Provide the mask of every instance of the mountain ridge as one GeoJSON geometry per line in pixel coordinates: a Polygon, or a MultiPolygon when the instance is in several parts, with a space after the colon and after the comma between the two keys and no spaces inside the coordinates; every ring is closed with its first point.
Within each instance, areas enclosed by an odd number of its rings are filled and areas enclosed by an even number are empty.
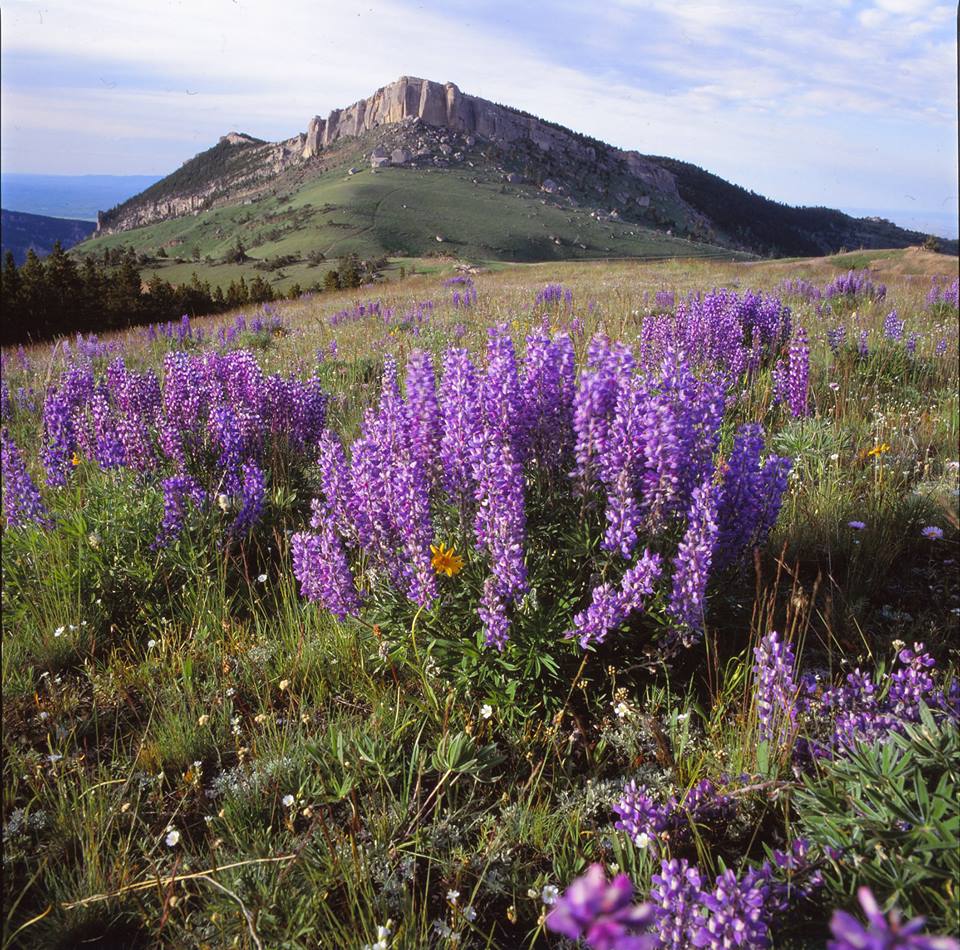
{"type": "MultiPolygon", "coordinates": [[[[718,247],[763,254],[817,255],[849,247],[904,247],[924,241],[925,235],[876,219],[859,219],[831,209],[793,208],[766,199],[685,162],[620,149],[520,110],[461,92],[457,85],[404,76],[350,105],[310,119],[306,131],[279,142],[267,142],[244,133],[228,132],[211,148],[195,156],[166,178],[98,217],[97,236],[105,236],[237,204],[255,204],[265,198],[296,194],[297,189],[340,167],[347,175],[393,167],[416,170],[478,169],[488,180],[534,189],[558,207],[589,208],[598,215],[718,247]]],[[[571,233],[566,243],[586,249],[571,233]]]]}

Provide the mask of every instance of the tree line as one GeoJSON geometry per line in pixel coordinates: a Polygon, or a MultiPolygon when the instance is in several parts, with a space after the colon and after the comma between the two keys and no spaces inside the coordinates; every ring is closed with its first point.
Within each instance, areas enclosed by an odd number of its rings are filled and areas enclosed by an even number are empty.
{"type": "MultiPolygon", "coordinates": [[[[134,249],[112,250],[99,259],[91,254],[79,260],[65,253],[58,241],[50,255],[42,259],[31,249],[24,263],[18,268],[11,252],[6,255],[0,281],[0,303],[4,316],[0,337],[3,346],[81,333],[100,333],[136,325],[178,320],[184,313],[193,317],[221,312],[250,304],[261,304],[282,298],[296,299],[305,291],[297,283],[284,295],[257,274],[249,283],[242,277],[231,281],[225,290],[218,285],[213,287],[194,273],[189,283],[174,285],[155,274],[145,282],[134,249]]],[[[360,286],[370,274],[369,262],[361,262],[355,256],[346,258],[320,282],[307,289],[314,292],[360,286]]]]}

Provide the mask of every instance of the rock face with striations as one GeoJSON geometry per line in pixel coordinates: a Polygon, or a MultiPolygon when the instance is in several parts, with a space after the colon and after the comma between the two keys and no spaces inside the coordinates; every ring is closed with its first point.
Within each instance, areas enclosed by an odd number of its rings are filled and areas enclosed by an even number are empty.
{"type": "MultiPolygon", "coordinates": [[[[442,84],[413,77],[402,77],[397,81],[379,89],[373,95],[346,108],[333,110],[326,119],[316,116],[309,123],[302,151],[303,159],[311,158],[336,141],[361,134],[376,127],[415,120],[505,144],[527,140],[546,152],[558,153],[582,161],[593,161],[598,158],[595,147],[582,137],[528,115],[481,98],[465,94],[453,83],[442,84]]],[[[657,190],[677,194],[674,175],[635,152],[610,148],[609,152],[625,162],[630,172],[657,190]]]]}

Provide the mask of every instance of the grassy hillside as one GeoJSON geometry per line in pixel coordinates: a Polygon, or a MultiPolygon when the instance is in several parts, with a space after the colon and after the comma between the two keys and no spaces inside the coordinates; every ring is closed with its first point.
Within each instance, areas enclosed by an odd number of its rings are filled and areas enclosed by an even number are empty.
{"type": "MultiPolygon", "coordinates": [[[[780,255],[818,255],[842,248],[869,248],[900,247],[923,242],[927,235],[903,229],[890,222],[877,219],[858,219],[837,210],[823,207],[794,207],[768,199],[687,162],[656,156],[655,161],[674,174],[681,197],[715,222],[717,226],[736,240],[762,252],[780,255]]],[[[947,252],[957,254],[958,242],[941,239],[940,243],[947,252]]]]}
{"type": "Polygon", "coordinates": [[[82,254],[108,247],[129,246],[154,258],[162,247],[168,258],[156,260],[156,271],[173,282],[189,278],[191,271],[214,284],[225,284],[242,273],[251,278],[255,262],[290,255],[298,261],[268,276],[279,289],[298,281],[303,287],[323,277],[324,267],[308,267],[307,255],[319,252],[330,260],[352,252],[364,257],[421,257],[435,252],[471,260],[531,261],[549,259],[628,257],[734,257],[731,251],[678,238],[633,223],[593,218],[589,209],[561,206],[530,185],[507,185],[467,169],[364,169],[350,176],[340,167],[279,195],[264,196],[249,203],[220,208],[90,240],[75,250],[82,254]],[[240,267],[219,263],[239,238],[252,260],[240,267]]]}

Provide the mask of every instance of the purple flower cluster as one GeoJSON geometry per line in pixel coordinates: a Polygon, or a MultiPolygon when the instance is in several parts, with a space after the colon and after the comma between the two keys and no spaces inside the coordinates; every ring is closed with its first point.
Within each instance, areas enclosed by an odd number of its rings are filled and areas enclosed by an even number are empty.
{"type": "MultiPolygon", "coordinates": [[[[634,887],[624,874],[608,883],[601,865],[594,865],[569,885],[546,918],[547,928],[572,940],[583,939],[588,947],[597,950],[637,950],[643,948],[726,950],[733,948],[764,948],[772,945],[772,928],[792,905],[782,877],[782,867],[765,863],[759,868],[748,868],[740,878],[729,868],[720,872],[709,886],[698,868],[681,859],[662,860],[659,872],[652,875],[648,903],[634,904],[634,887]]],[[[829,925],[834,938],[827,943],[828,950],[958,950],[960,943],[953,938],[922,935],[923,917],[905,923],[895,909],[884,915],[868,888],[861,888],[857,895],[867,920],[864,924],[843,910],[836,910],[829,925]]],[[[787,861],[809,870],[805,842],[798,840],[787,861]]]]}
{"type": "Polygon", "coordinates": [[[759,425],[749,424],[741,428],[735,438],[733,448],[723,470],[720,499],[717,510],[718,535],[714,555],[716,566],[721,568],[733,562],[744,553],[764,543],[778,516],[792,463],[790,459],[773,455],[762,461],[763,431],[759,425]]]}
{"type": "Polygon", "coordinates": [[[826,756],[862,741],[881,741],[892,732],[900,732],[905,724],[919,722],[921,705],[925,705],[935,716],[956,723],[960,722],[960,689],[955,682],[945,689],[935,675],[935,662],[921,643],[899,651],[893,671],[880,681],[858,668],[849,673],[840,685],[822,688],[815,677],[807,675],[801,684],[797,706],[822,735],[820,739],[810,741],[809,750],[813,755],[826,756]]]}
{"type": "Polygon", "coordinates": [[[828,300],[840,297],[854,298],[859,297],[864,297],[880,300],[884,299],[886,295],[886,287],[882,284],[874,284],[865,270],[851,270],[846,273],[836,277],[824,287],[822,294],[823,298],[828,300]]]}
{"type": "Polygon", "coordinates": [[[444,282],[446,286],[455,286],[452,296],[452,305],[454,309],[468,309],[477,303],[477,291],[471,279],[464,275],[452,278],[444,282]]]}
{"type": "Polygon", "coordinates": [[[834,939],[827,942],[827,950],[960,950],[960,941],[947,936],[930,936],[920,933],[926,921],[922,916],[908,922],[903,922],[900,914],[895,908],[885,915],[868,887],[860,887],[856,893],[867,923],[863,923],[845,911],[836,909],[829,924],[834,939]]]}
{"type": "Polygon", "coordinates": [[[635,565],[625,572],[619,588],[607,583],[601,584],[593,590],[590,604],[585,610],[576,614],[573,619],[574,628],[567,633],[567,638],[576,636],[581,647],[586,649],[589,645],[602,643],[608,634],[625,622],[632,614],[642,611],[646,600],[653,592],[654,586],[662,571],[661,556],[646,549],[635,565]]]}
{"type": "Polygon", "coordinates": [[[627,783],[613,810],[618,817],[614,827],[628,836],[637,846],[659,851],[661,836],[667,831],[672,839],[686,839],[692,825],[710,823],[730,817],[734,810],[734,801],[730,796],[720,791],[712,781],[704,779],[693,786],[681,800],[672,795],[662,804],[654,800],[645,786],[638,786],[633,780],[627,783]]]}
{"type": "MultiPolygon", "coordinates": [[[[487,644],[502,650],[510,637],[511,613],[528,591],[527,537],[528,493],[549,491],[553,501],[604,512],[606,523],[602,547],[616,558],[567,633],[585,647],[598,644],[635,613],[645,609],[659,578],[669,569],[673,588],[668,614],[687,643],[701,628],[715,550],[721,567],[732,563],[752,545],[761,544],[776,518],[786,484],[787,462],[773,456],[762,462],[763,437],[757,426],[738,437],[732,466],[718,479],[716,458],[726,402],[723,380],[695,375],[681,352],[669,347],[656,370],[642,371],[630,347],[598,337],[589,343],[586,365],[577,381],[572,340],[566,333],[531,332],[521,361],[505,326],[490,329],[485,367],[476,367],[465,350],[451,347],[443,356],[439,387],[429,355],[414,351],[409,360],[403,394],[392,357],[386,360],[380,407],[367,413],[359,437],[347,451],[323,439],[320,460],[325,500],[352,563],[354,557],[421,606],[431,603],[438,589],[431,567],[430,546],[454,511],[464,545],[475,547],[488,575],[475,601],[487,644]],[[648,549],[635,556],[642,536],[682,537],[674,557],[648,549]]],[[[753,296],[736,301],[737,333],[749,322],[752,339],[779,340],[786,324],[782,306],[753,296]]]]}
{"type": "Polygon", "coordinates": [[[626,874],[618,874],[609,884],[602,865],[592,864],[586,873],[572,882],[546,917],[547,928],[572,940],[583,938],[590,950],[653,950],[657,943],[652,936],[643,933],[653,920],[653,908],[646,904],[634,904],[634,886],[626,874]]]}
{"type": "Polygon", "coordinates": [[[535,299],[535,307],[554,307],[563,303],[567,309],[572,308],[572,304],[573,294],[571,289],[565,288],[560,284],[547,284],[542,289],[537,292],[535,299]]]}
{"type": "Polygon", "coordinates": [[[640,336],[640,364],[645,367],[657,367],[670,350],[681,350],[689,366],[721,373],[727,386],[731,386],[746,372],[755,372],[763,361],[771,357],[789,337],[792,324],[791,313],[778,296],[767,296],[749,291],[742,296],[724,289],[689,296],[678,305],[675,312],[650,315],[643,320],[640,336]]]}
{"type": "Polygon", "coordinates": [[[38,490],[27,470],[18,448],[5,428],[0,431],[0,445],[2,445],[2,495],[3,511],[7,526],[16,527],[31,523],[35,523],[45,527],[50,525],[49,517],[38,490]]]}
{"type": "Polygon", "coordinates": [[[960,279],[955,278],[950,284],[946,284],[946,279],[938,274],[931,279],[931,285],[926,297],[927,308],[951,308],[955,310],[960,306],[960,279]]]}
{"type": "Polygon", "coordinates": [[[778,288],[778,292],[787,296],[794,296],[799,297],[809,302],[817,302],[821,300],[823,295],[821,290],[818,286],[803,278],[790,278],[782,281],[778,288]]]}
{"type": "Polygon", "coordinates": [[[883,331],[885,338],[894,342],[902,342],[905,328],[905,321],[901,320],[896,309],[892,309],[887,315],[884,321],[883,331]]]}
{"type": "Polygon", "coordinates": [[[796,658],[791,644],[782,642],[777,631],[770,631],[754,649],[755,700],[757,709],[758,735],[761,742],[767,742],[779,748],[795,733],[797,720],[797,698],[799,690],[794,679],[796,658]]]}
{"type": "Polygon", "coordinates": [[[808,411],[810,353],[805,331],[800,327],[791,343],[787,361],[779,361],[773,370],[774,392],[775,401],[783,403],[788,407],[792,416],[798,418],[806,416],[808,411]]]}
{"type": "Polygon", "coordinates": [[[46,396],[43,409],[44,443],[41,456],[49,486],[65,486],[79,454],[96,462],[104,471],[123,467],[145,478],[164,478],[165,513],[158,538],[163,544],[174,538],[183,520],[185,498],[200,507],[218,495],[228,496],[228,509],[238,512],[231,529],[235,535],[244,534],[262,515],[265,493],[264,457],[279,450],[312,451],[325,427],[326,398],[316,377],[303,381],[264,373],[251,353],[239,350],[223,354],[208,352],[198,356],[175,350],[165,356],[162,376],[131,371],[120,356],[113,360],[96,383],[89,362],[70,365],[46,396]]]}

